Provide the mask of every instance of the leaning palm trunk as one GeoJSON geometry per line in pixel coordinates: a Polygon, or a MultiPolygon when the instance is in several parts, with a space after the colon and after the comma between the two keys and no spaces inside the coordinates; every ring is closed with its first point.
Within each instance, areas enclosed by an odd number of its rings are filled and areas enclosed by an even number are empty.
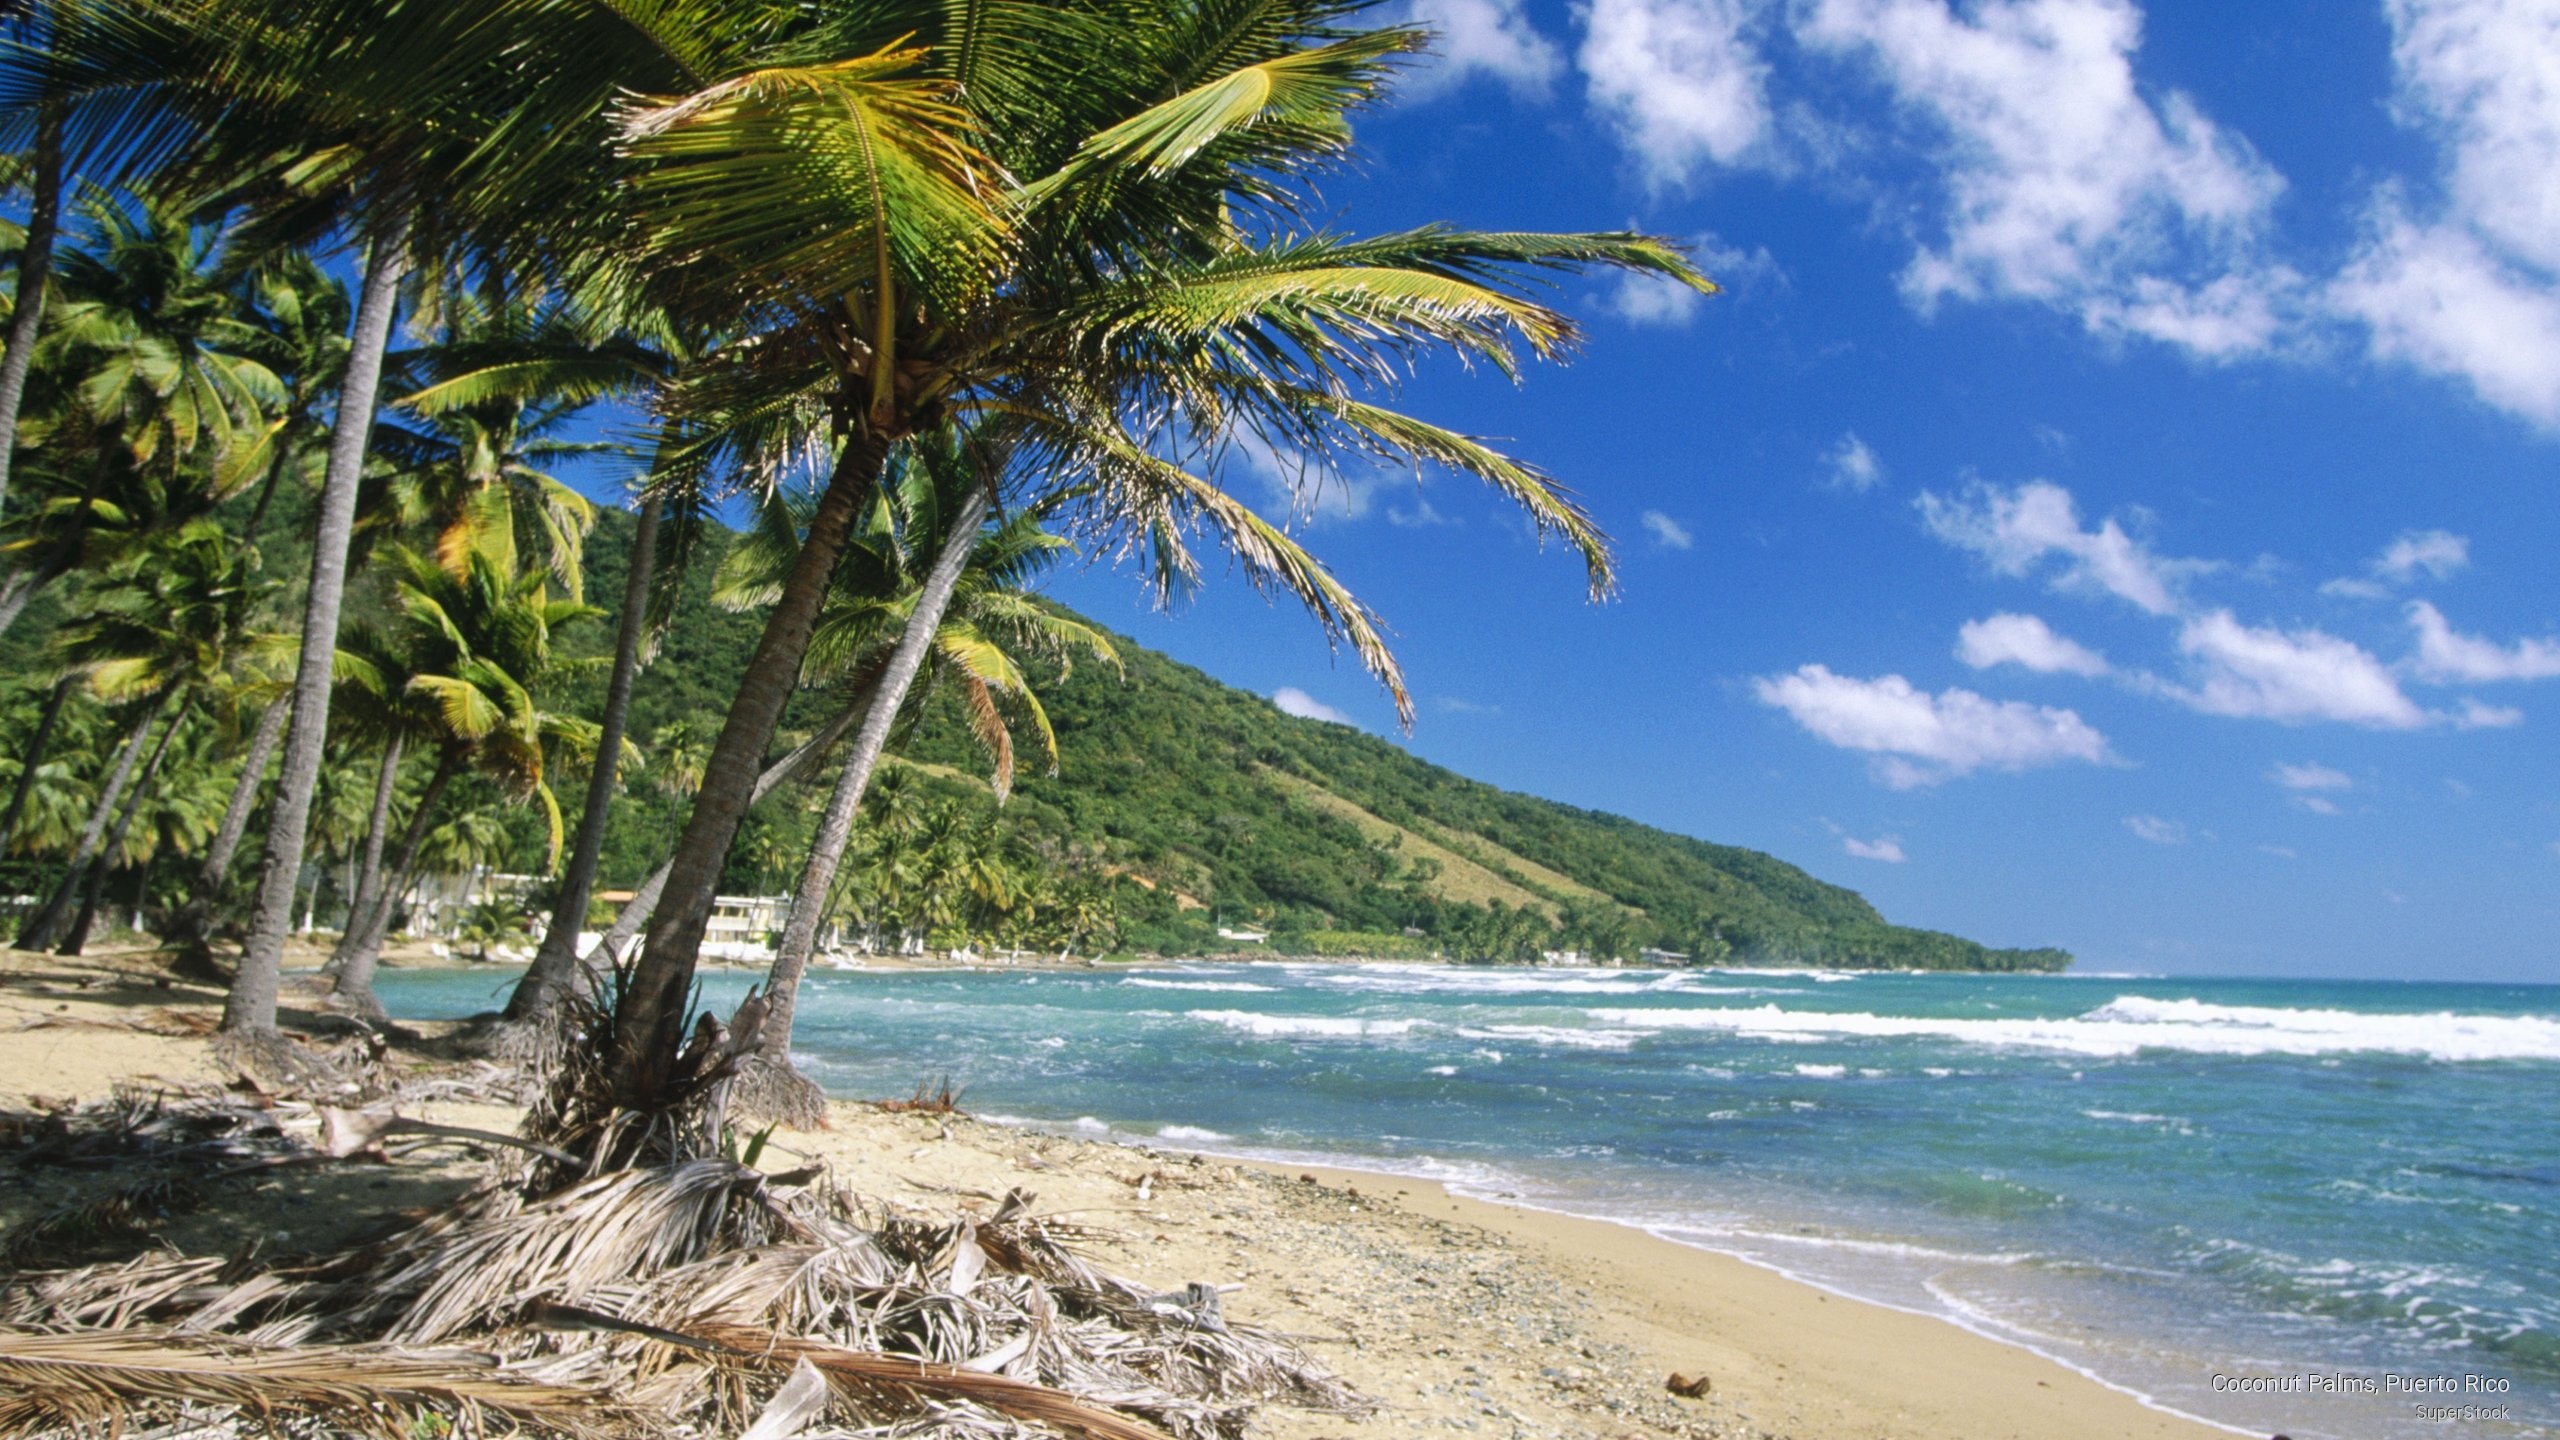
{"type": "Polygon", "coordinates": [[[687,826],[676,846],[665,892],[613,1021],[611,1085],[617,1102],[636,1109],[652,1109],[667,1091],[684,1037],[691,983],[727,856],[752,799],[761,758],[796,683],[818,612],[854,516],[877,482],[887,455],[888,440],[866,425],[847,440],[808,525],[807,534],[759,641],[708,761],[687,826]]]}
{"type": "Polygon", "coordinates": [[[459,758],[449,750],[441,759],[415,806],[403,836],[401,848],[387,878],[380,883],[372,908],[351,919],[348,935],[355,943],[335,977],[331,992],[343,1007],[373,1019],[388,1016],[370,984],[392,922],[413,879],[418,856],[439,799],[461,768],[459,758]]]}
{"type": "Polygon", "coordinates": [[[105,885],[114,865],[114,857],[122,848],[173,741],[192,714],[193,698],[182,704],[163,731],[136,779],[131,783],[114,825],[89,868],[81,905],[56,953],[66,956],[81,955],[104,896],[105,885]]]}
{"type": "Polygon", "coordinates": [[[332,672],[362,465],[368,445],[385,351],[407,262],[408,216],[404,209],[389,215],[372,243],[351,335],[351,352],[341,387],[319,505],[303,634],[284,755],[247,942],[225,1008],[222,1029],[230,1035],[263,1037],[274,1032],[283,953],[326,741],[332,672]]]}
{"type": "Polygon", "coordinates": [[[63,115],[57,106],[47,106],[38,123],[34,153],[33,195],[18,272],[16,303],[9,330],[5,358],[0,358],[0,505],[5,505],[10,482],[18,419],[45,307],[52,251],[58,230],[63,181],[63,115]]]}
{"type": "MultiPolygon", "coordinates": [[[[659,864],[619,912],[612,924],[582,958],[583,971],[592,976],[611,969],[651,917],[674,866],[672,858],[659,864]]],[[[858,698],[835,714],[815,735],[761,772],[749,804],[760,804],[779,786],[799,778],[867,712],[867,700],[858,698]]]]}
{"type": "Polygon", "coordinates": [[[262,713],[216,834],[207,849],[193,892],[172,919],[171,942],[184,950],[200,950],[206,942],[215,910],[262,785],[266,768],[282,736],[290,711],[290,699],[281,697],[270,703],[262,713]]]}
{"type": "Polygon", "coordinates": [[[657,536],[664,504],[655,493],[643,495],[632,545],[615,656],[579,830],[554,911],[532,964],[510,998],[504,1016],[510,1022],[524,1023],[540,1019],[576,979],[579,962],[577,943],[594,889],[627,720],[629,699],[647,628],[646,612],[657,536]]]}
{"type": "Polygon", "coordinates": [[[395,733],[388,739],[380,759],[366,836],[349,896],[348,918],[326,968],[333,975],[342,971],[357,942],[358,934],[379,896],[382,857],[391,823],[390,813],[395,795],[397,772],[404,746],[402,737],[395,733]]]}
{"type": "Polygon", "coordinates": [[[57,941],[109,825],[116,812],[117,805],[141,757],[143,745],[166,697],[165,691],[150,702],[136,722],[118,756],[77,841],[62,880],[45,907],[17,937],[17,947],[30,950],[48,949],[57,941]]]}
{"type": "Polygon", "coordinates": [[[891,729],[930,650],[990,507],[987,491],[976,487],[960,511],[904,626],[889,665],[875,689],[870,708],[846,758],[803,871],[766,989],[767,1008],[757,1057],[735,1097],[740,1108],[804,1124],[823,1115],[823,1096],[790,1066],[789,1046],[796,999],[860,805],[891,729]]]}
{"type": "Polygon", "coordinates": [[[5,814],[0,816],[0,855],[6,855],[16,836],[17,828],[34,785],[38,769],[47,753],[52,735],[74,683],[73,677],[66,676],[55,684],[41,713],[36,729],[20,759],[20,772],[5,814]]]}

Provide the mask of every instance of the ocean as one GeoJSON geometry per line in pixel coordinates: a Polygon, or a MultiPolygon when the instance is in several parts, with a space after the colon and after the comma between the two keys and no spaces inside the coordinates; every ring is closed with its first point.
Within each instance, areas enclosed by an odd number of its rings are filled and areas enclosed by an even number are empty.
{"type": "MultiPolygon", "coordinates": [[[[2446,1410],[2464,1437],[2560,1434],[2560,988],[2353,981],[1200,963],[1071,971],[812,974],[794,1044],[806,1071],[839,1097],[899,1097],[945,1075],[985,1117],[1134,1143],[1399,1171],[1489,1198],[1619,1221],[2030,1348],[2163,1406],[2257,1435],[2383,1440],[2447,1434],[2446,1410]]],[[[504,988],[489,972],[409,970],[377,982],[394,1014],[431,1019],[489,1009],[504,988]]],[[[750,977],[720,975],[705,990],[725,1014],[750,977]]]]}

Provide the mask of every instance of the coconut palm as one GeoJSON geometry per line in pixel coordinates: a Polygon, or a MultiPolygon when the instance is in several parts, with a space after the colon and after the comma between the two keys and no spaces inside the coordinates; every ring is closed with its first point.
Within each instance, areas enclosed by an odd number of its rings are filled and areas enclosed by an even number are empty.
{"type": "Polygon", "coordinates": [[[381,946],[416,868],[439,801],[451,783],[467,772],[487,778],[514,802],[536,802],[548,825],[551,862],[556,863],[563,836],[560,809],[546,778],[546,750],[553,745],[592,748],[594,726],[540,709],[532,691],[563,666],[551,647],[555,631],[600,613],[592,607],[552,596],[543,575],[509,576],[478,551],[468,552],[460,576],[420,552],[394,547],[388,557],[399,576],[396,588],[409,673],[404,689],[418,700],[437,737],[435,766],[405,825],[399,850],[370,907],[349,921],[355,941],[336,977],[332,991],[342,1005],[370,1016],[383,1013],[370,984],[381,946]]]}
{"type": "Polygon", "coordinates": [[[168,27],[135,27],[125,22],[119,0],[27,0],[0,13],[0,145],[25,153],[19,176],[30,198],[0,374],[0,505],[9,495],[20,414],[49,307],[55,252],[70,178],[105,156],[112,169],[141,174],[185,140],[190,128],[182,115],[149,102],[155,74],[183,52],[184,37],[168,27]]]}
{"type": "MultiPolygon", "coordinates": [[[[949,675],[992,765],[991,785],[1000,801],[1010,790],[1015,760],[1008,711],[1030,722],[1055,770],[1055,736],[1014,652],[1031,647],[1062,662],[1076,648],[1116,665],[1116,652],[1102,633],[1033,602],[1024,588],[1066,543],[1041,528],[1043,507],[1019,511],[989,532],[986,486],[969,446],[955,432],[909,440],[848,545],[813,633],[803,672],[815,679],[858,673],[869,691],[868,712],[842,767],[805,862],[767,986],[760,1054],[773,1074],[764,1103],[796,1117],[812,1113],[815,1089],[790,1083],[789,1043],[799,983],[815,948],[860,803],[889,735],[927,664],[949,675]]],[[[714,597],[733,604],[764,599],[787,571],[795,528],[777,522],[781,504],[767,504],[763,523],[732,553],[714,597]]]]}
{"type": "Polygon", "coordinates": [[[1403,695],[1373,620],[1303,549],[1165,453],[1250,435],[1319,458],[1351,451],[1447,465],[1482,476],[1581,551],[1605,585],[1605,542],[1585,515],[1542,477],[1471,440],[1372,405],[1355,391],[1390,380],[1411,350],[1440,345],[1508,369],[1516,345],[1549,356],[1572,343],[1573,326],[1512,283],[1527,269],[1615,264],[1704,285],[1670,248],[1639,235],[1483,235],[1433,228],[1362,241],[1306,232],[1292,219],[1309,173],[1347,150],[1349,111],[1372,98],[1420,31],[1353,28],[1357,8],[1327,0],[1259,4],[877,5],[827,13],[796,58],[727,68],[623,116],[643,267],[672,310],[754,322],[758,342],[688,383],[704,412],[797,414],[799,427],[768,426],[760,470],[837,432],[804,539],[710,761],[667,890],[616,1018],[614,1076],[623,1101],[647,1105],[665,1091],[685,1029],[684,1001],[720,874],[848,532],[897,441],[962,416],[1049,486],[1090,485],[1084,507],[1096,532],[1131,539],[1175,580],[1192,573],[1182,532],[1205,521],[1255,573],[1294,592],[1403,695]]]}
{"type": "Polygon", "coordinates": [[[227,276],[216,236],[166,205],[135,208],[94,196],[81,207],[97,240],[60,257],[54,320],[38,351],[47,393],[20,428],[34,490],[44,498],[6,547],[22,559],[0,602],[0,629],[6,629],[36,593],[78,568],[101,568],[158,533],[207,515],[248,480],[270,408],[283,402],[281,383],[250,352],[260,340],[227,276]]]}
{"type": "Polygon", "coordinates": [[[93,696],[115,703],[141,703],[141,714],[52,900],[19,939],[23,947],[36,948],[60,940],[76,954],[109,864],[104,852],[119,844],[162,758],[195,707],[241,666],[271,654],[274,638],[256,631],[250,622],[268,589],[227,533],[211,522],[201,520],[155,542],[92,592],[86,612],[57,632],[52,647],[65,668],[82,675],[93,696]],[[177,704],[127,800],[140,738],[173,700],[177,704]],[[74,900],[80,901],[79,920],[72,920],[74,900]]]}

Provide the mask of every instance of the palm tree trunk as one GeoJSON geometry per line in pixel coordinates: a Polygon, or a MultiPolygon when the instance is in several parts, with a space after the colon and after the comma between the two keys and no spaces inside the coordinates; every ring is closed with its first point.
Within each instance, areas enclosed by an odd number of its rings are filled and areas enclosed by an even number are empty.
{"type": "Polygon", "coordinates": [[[538,1018],[575,982],[579,963],[577,942],[593,894],[627,720],[629,699],[647,628],[647,606],[657,535],[664,506],[657,494],[643,492],[632,544],[615,657],[579,830],[553,914],[532,963],[508,1001],[504,1017],[517,1023],[538,1018]]]}
{"type": "Polygon", "coordinates": [[[47,585],[69,571],[71,547],[65,543],[44,559],[12,574],[6,582],[0,582],[0,634],[5,634],[22,614],[33,597],[47,585]]]}
{"type": "MultiPolygon", "coordinates": [[[[47,297],[52,252],[58,231],[63,181],[63,113],[58,105],[46,105],[39,116],[34,149],[33,197],[18,274],[16,302],[7,339],[5,357],[0,357],[0,504],[5,504],[9,488],[18,420],[47,297]]],[[[8,622],[0,619],[0,631],[8,622]]]]}
{"type": "Polygon", "coordinates": [[[889,448],[886,438],[865,425],[848,438],[809,524],[806,537],[762,634],[709,759],[686,827],[676,846],[666,892],[615,1016],[610,1073],[616,1098],[631,1108],[650,1109],[661,1095],[685,1036],[687,996],[726,860],[752,799],[761,759],[793,690],[820,606],[853,518],[877,482],[889,448]]]}
{"type": "Polygon", "coordinates": [[[400,209],[389,216],[373,240],[353,325],[348,366],[342,379],[315,529],[312,566],[292,708],[251,927],[221,1026],[230,1035],[265,1035],[274,1032],[282,958],[326,741],[331,679],[357,497],[386,347],[407,262],[408,214],[400,209]]]}
{"type": "Polygon", "coordinates": [[[342,970],[356,943],[356,939],[379,894],[382,855],[391,826],[391,809],[395,796],[397,772],[404,749],[403,737],[395,733],[387,741],[379,765],[366,838],[349,901],[347,921],[325,969],[333,974],[342,970]]]}
{"type": "Polygon", "coordinates": [[[460,757],[449,748],[441,757],[409,820],[394,866],[382,884],[373,908],[351,923],[349,934],[357,943],[336,975],[331,991],[342,1005],[372,1019],[386,1018],[386,1012],[372,990],[372,978],[391,923],[410,884],[433,811],[444,790],[461,769],[460,757]]]}
{"type": "Polygon", "coordinates": [[[73,898],[79,893],[89,864],[95,855],[124,790],[140,758],[144,743],[166,697],[165,690],[145,708],[121,749],[78,840],[61,882],[46,906],[17,936],[17,947],[30,950],[51,948],[69,916],[73,898]]]}
{"type": "Polygon", "coordinates": [[[21,770],[5,814],[0,816],[0,856],[5,856],[15,837],[17,828],[54,730],[74,683],[67,675],[57,682],[42,711],[34,734],[20,759],[21,770]]]}
{"type": "Polygon", "coordinates": [[[861,801],[903,703],[932,646],[990,507],[987,491],[975,487],[955,520],[904,626],[889,665],[875,688],[869,710],[846,758],[803,871],[775,961],[769,973],[760,1048],[766,1061],[786,1070],[796,998],[861,801]]]}
{"type": "Polygon", "coordinates": [[[122,846],[176,735],[191,716],[194,702],[191,696],[169,721],[125,799],[114,826],[91,865],[80,909],[56,952],[65,956],[80,956],[103,899],[106,882],[114,867],[113,856],[122,846]]]}
{"type": "Polygon", "coordinates": [[[282,736],[290,711],[290,698],[278,697],[262,713],[222,820],[200,866],[195,888],[172,922],[172,942],[181,949],[199,948],[206,942],[213,914],[261,789],[265,768],[282,736]]]}
{"type": "MultiPolygon", "coordinates": [[[[583,967],[592,974],[603,972],[616,962],[650,918],[672,872],[673,860],[661,862],[622,908],[611,926],[582,958],[583,967]]],[[[867,701],[859,698],[836,713],[815,735],[761,772],[749,804],[759,804],[774,790],[795,779],[829,749],[867,712],[867,701]]]]}

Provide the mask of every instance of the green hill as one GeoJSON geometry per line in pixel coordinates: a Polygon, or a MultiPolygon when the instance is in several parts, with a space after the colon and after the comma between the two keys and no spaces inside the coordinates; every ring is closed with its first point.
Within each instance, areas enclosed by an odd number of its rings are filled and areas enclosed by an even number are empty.
{"type": "MultiPolygon", "coordinates": [[[[1235,949],[1215,929],[1252,925],[1272,932],[1272,949],[1312,954],[1448,954],[1472,958],[1525,958],[1557,945],[1629,955],[1642,946],[1753,963],[1969,969],[2061,969],[2071,958],[2060,949],[1995,950],[1955,936],[1891,925],[1858,895],[1756,851],[1716,844],[1472,781],[1363,731],[1285,715],[1267,701],[1121,638],[1125,674],[1088,661],[1041,691],[1060,740],[1061,769],[1052,777],[1027,764],[1003,813],[1006,826],[1027,846],[1100,864],[1136,883],[1123,887],[1124,941],[1137,949],[1193,954],[1235,949]]],[[[635,687],[632,733],[644,746],[658,727],[683,719],[714,729],[758,628],[753,617],[727,614],[708,603],[708,573],[728,537],[711,534],[660,656],[635,687]]],[[[815,793],[760,808],[732,858],[730,886],[771,891],[788,887],[815,793]]],[[[978,754],[956,712],[931,707],[901,748],[915,784],[985,798],[978,754]]],[[[605,864],[610,883],[636,882],[681,825],[683,801],[636,787],[617,808],[605,864]]],[[[620,595],[630,530],[628,517],[609,513],[589,543],[588,598],[609,605],[620,595]]],[[[821,718],[812,696],[791,717],[804,728],[821,718]]],[[[585,645],[609,647],[611,621],[588,630],[585,645]]]]}
{"type": "MultiPolygon", "coordinates": [[[[1890,925],[1861,897],[1757,851],[1707,843],[1610,815],[1498,789],[1421,760],[1384,739],[1341,726],[1284,715],[1267,701],[1123,639],[1126,677],[1089,663],[1043,693],[1061,743],[1059,775],[1023,774],[1007,807],[1008,824],[1107,858],[1154,888],[1132,938],[1166,951],[1220,949],[1212,920],[1270,928],[1276,947],[1327,954],[1467,948],[1495,915],[1529,910],[1564,923],[1564,941],[1602,950],[1643,946],[1756,963],[2057,970],[2071,958],[2062,950],[1994,950],[1954,936],[1890,925]]],[[[965,771],[974,756],[950,717],[935,717],[907,747],[911,758],[965,771]]]]}

